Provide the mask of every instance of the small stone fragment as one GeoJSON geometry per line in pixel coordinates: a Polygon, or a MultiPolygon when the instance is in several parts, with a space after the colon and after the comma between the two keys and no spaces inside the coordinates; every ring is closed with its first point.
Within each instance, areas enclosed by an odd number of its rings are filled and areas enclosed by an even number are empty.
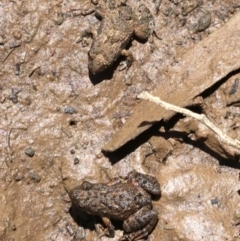
{"type": "Polygon", "coordinates": [[[227,111],[224,117],[226,119],[228,119],[230,117],[231,113],[230,111],[227,111]]]}
{"type": "Polygon", "coordinates": [[[25,154],[29,156],[29,157],[33,157],[35,153],[35,150],[31,147],[27,147],[25,150],[25,154]]]}
{"type": "Polygon", "coordinates": [[[69,106],[64,109],[64,113],[69,114],[73,114],[77,113],[77,111],[74,107],[70,106],[69,106]]]}
{"type": "Polygon", "coordinates": [[[18,172],[14,174],[13,177],[16,182],[21,181],[23,178],[23,174],[20,172],[18,172]]]}
{"type": "Polygon", "coordinates": [[[99,159],[103,157],[103,153],[100,151],[96,153],[96,157],[99,159]]]}
{"type": "Polygon", "coordinates": [[[187,21],[186,18],[180,18],[179,20],[180,26],[184,26],[185,25],[187,21]]]}
{"type": "Polygon", "coordinates": [[[206,30],[211,24],[212,19],[211,14],[210,12],[207,12],[205,13],[199,18],[198,23],[197,31],[200,32],[206,30]]]}
{"type": "Polygon", "coordinates": [[[131,76],[127,75],[125,77],[125,81],[126,85],[130,86],[131,84],[132,86],[132,80],[131,76]]]}
{"type": "Polygon", "coordinates": [[[194,32],[194,33],[198,31],[198,25],[195,23],[191,24],[190,23],[187,27],[190,32],[194,32]]]}
{"type": "Polygon", "coordinates": [[[33,181],[37,182],[37,183],[41,181],[41,176],[40,175],[36,173],[32,170],[32,171],[29,172],[29,176],[33,181]]]}
{"type": "Polygon", "coordinates": [[[229,95],[232,95],[236,93],[238,89],[239,84],[239,80],[240,79],[236,78],[233,85],[232,86],[229,92],[229,95]]]}
{"type": "Polygon", "coordinates": [[[79,163],[79,159],[80,158],[76,157],[74,159],[74,165],[77,165],[79,163]]]}
{"type": "Polygon", "coordinates": [[[217,204],[218,204],[218,198],[213,198],[215,199],[211,199],[211,203],[212,205],[217,204]]]}
{"type": "Polygon", "coordinates": [[[15,230],[17,229],[15,224],[13,224],[12,229],[13,231],[17,231],[15,230]]]}
{"type": "Polygon", "coordinates": [[[68,224],[67,226],[66,224],[66,229],[70,235],[71,236],[75,235],[74,234],[74,232],[72,226],[68,224]]]}
{"type": "Polygon", "coordinates": [[[11,100],[15,105],[18,101],[18,93],[22,90],[20,90],[17,88],[12,88],[12,92],[9,96],[9,100],[11,100]]]}
{"type": "Polygon", "coordinates": [[[16,71],[15,75],[18,76],[20,75],[20,66],[21,64],[20,63],[16,63],[16,71]]]}
{"type": "Polygon", "coordinates": [[[214,13],[220,20],[225,21],[225,18],[223,14],[217,10],[213,10],[214,13]]]}
{"type": "Polygon", "coordinates": [[[59,13],[58,13],[55,18],[54,20],[56,25],[61,25],[63,23],[64,19],[63,15],[59,13]]]}
{"type": "Polygon", "coordinates": [[[18,40],[21,39],[22,35],[21,31],[17,30],[16,29],[13,33],[13,37],[18,40]]]}

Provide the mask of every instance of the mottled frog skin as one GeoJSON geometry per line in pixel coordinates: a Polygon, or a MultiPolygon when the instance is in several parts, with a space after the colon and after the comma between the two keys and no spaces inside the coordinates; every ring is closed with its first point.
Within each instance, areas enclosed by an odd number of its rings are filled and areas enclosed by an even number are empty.
{"type": "Polygon", "coordinates": [[[102,0],[98,5],[95,10],[95,14],[102,19],[101,23],[99,28],[95,34],[93,34],[93,41],[89,53],[89,62],[88,66],[91,73],[96,74],[102,72],[108,68],[118,59],[120,55],[126,56],[130,63],[132,59],[131,54],[127,51],[125,49],[127,45],[135,34],[139,39],[147,39],[149,35],[153,32],[153,24],[154,26],[153,17],[149,9],[144,5],[140,5],[136,14],[131,7],[127,5],[123,4],[118,5],[114,0],[102,0]]]}
{"type": "Polygon", "coordinates": [[[152,209],[152,202],[150,194],[156,195],[160,195],[160,185],[155,177],[133,171],[129,173],[126,181],[120,179],[116,179],[112,182],[106,184],[102,183],[94,184],[86,181],[70,191],[70,196],[73,205],[90,214],[100,216],[107,227],[107,231],[106,234],[112,238],[114,235],[114,228],[109,219],[123,220],[123,228],[125,233],[120,240],[137,240],[147,236],[154,228],[158,220],[158,215],[157,211],[152,209]]]}

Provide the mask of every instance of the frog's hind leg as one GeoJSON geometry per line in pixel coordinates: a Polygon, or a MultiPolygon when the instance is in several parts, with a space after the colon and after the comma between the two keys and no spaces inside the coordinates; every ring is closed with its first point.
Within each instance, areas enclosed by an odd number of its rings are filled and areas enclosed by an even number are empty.
{"type": "Polygon", "coordinates": [[[138,11],[139,24],[135,27],[134,33],[139,39],[146,40],[150,37],[149,41],[151,42],[149,43],[153,43],[153,35],[159,39],[160,40],[162,40],[162,38],[158,36],[158,35],[155,30],[154,18],[153,17],[149,9],[143,4],[139,6],[138,11]]]}
{"type": "Polygon", "coordinates": [[[160,189],[160,185],[158,181],[155,177],[141,173],[139,173],[135,171],[130,171],[127,178],[128,180],[128,182],[133,183],[140,192],[144,195],[144,194],[141,190],[141,188],[145,190],[147,192],[151,194],[159,196],[161,192],[160,189]]]}
{"type": "Polygon", "coordinates": [[[158,221],[158,214],[156,210],[151,210],[147,207],[143,207],[143,208],[136,212],[123,222],[123,229],[129,234],[125,234],[120,240],[120,241],[127,240],[131,240],[129,241],[142,239],[142,238],[147,236],[154,228],[156,225],[158,221]]]}
{"type": "Polygon", "coordinates": [[[153,33],[154,29],[154,22],[153,17],[149,9],[143,4],[138,7],[138,24],[135,28],[134,30],[134,34],[139,38],[143,40],[145,40],[153,33]]]}

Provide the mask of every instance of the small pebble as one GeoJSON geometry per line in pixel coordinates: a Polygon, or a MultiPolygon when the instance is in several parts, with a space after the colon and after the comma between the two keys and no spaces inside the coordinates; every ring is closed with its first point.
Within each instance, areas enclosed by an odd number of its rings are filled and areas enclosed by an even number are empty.
{"type": "Polygon", "coordinates": [[[179,20],[180,26],[184,26],[186,24],[187,20],[186,18],[180,18],[179,20]]]}
{"type": "Polygon", "coordinates": [[[16,228],[15,224],[13,224],[12,229],[14,232],[16,229],[16,228]]]}
{"type": "Polygon", "coordinates": [[[13,177],[16,182],[21,181],[23,178],[23,174],[19,172],[18,172],[14,174],[13,177]]]}
{"type": "Polygon", "coordinates": [[[58,15],[54,18],[56,19],[54,20],[56,25],[61,25],[63,23],[64,19],[63,15],[61,14],[56,14],[58,15]]]}
{"type": "Polygon", "coordinates": [[[211,199],[211,203],[212,205],[217,204],[218,204],[218,198],[213,198],[215,199],[211,199]]]}
{"type": "Polygon", "coordinates": [[[240,79],[236,78],[233,85],[232,86],[229,92],[229,95],[232,95],[236,93],[238,89],[239,84],[239,80],[240,79]]]}
{"type": "Polygon", "coordinates": [[[66,207],[64,208],[64,212],[68,214],[69,213],[69,209],[70,208],[66,207]]]}
{"type": "Polygon", "coordinates": [[[100,151],[96,153],[96,157],[99,159],[103,157],[103,153],[100,151]]]}
{"type": "Polygon", "coordinates": [[[14,104],[18,103],[18,99],[17,96],[9,95],[9,100],[11,100],[14,104]]]}
{"type": "Polygon", "coordinates": [[[74,165],[77,165],[79,162],[80,161],[78,157],[75,157],[74,160],[74,165]]]}
{"type": "Polygon", "coordinates": [[[200,32],[206,30],[211,24],[212,19],[211,14],[210,12],[207,12],[205,13],[199,18],[198,23],[197,31],[200,32]]]}
{"type": "Polygon", "coordinates": [[[22,34],[19,30],[15,30],[13,33],[13,37],[18,40],[21,39],[22,35],[22,34]]]}
{"type": "Polygon", "coordinates": [[[12,89],[12,94],[14,95],[16,95],[22,90],[15,87],[13,88],[12,89]]]}
{"type": "Polygon", "coordinates": [[[68,232],[70,235],[71,236],[75,235],[74,234],[74,232],[71,226],[69,225],[70,224],[66,225],[66,228],[68,232]]]}
{"type": "Polygon", "coordinates": [[[9,100],[11,100],[15,105],[18,101],[18,93],[22,90],[20,90],[17,88],[12,88],[12,92],[9,96],[9,100]]]}
{"type": "Polygon", "coordinates": [[[217,10],[213,10],[213,11],[218,18],[223,21],[225,21],[225,18],[223,14],[217,10]]]}
{"type": "Polygon", "coordinates": [[[64,109],[64,113],[68,114],[72,114],[77,113],[77,110],[73,107],[69,106],[64,109]]]}
{"type": "Polygon", "coordinates": [[[230,117],[231,113],[230,111],[227,111],[224,117],[226,119],[228,119],[230,117]]]}
{"type": "Polygon", "coordinates": [[[41,176],[33,171],[30,171],[29,173],[29,177],[34,181],[38,183],[39,182],[41,181],[41,176]]]}
{"type": "Polygon", "coordinates": [[[29,156],[29,157],[33,157],[35,153],[35,150],[31,147],[27,147],[25,150],[25,154],[29,156]]]}
{"type": "Polygon", "coordinates": [[[20,68],[21,64],[20,63],[16,63],[16,71],[15,75],[18,76],[20,75],[20,68]]]}
{"type": "Polygon", "coordinates": [[[197,28],[197,24],[195,23],[191,24],[190,24],[186,26],[189,31],[192,32],[196,32],[197,28]]]}

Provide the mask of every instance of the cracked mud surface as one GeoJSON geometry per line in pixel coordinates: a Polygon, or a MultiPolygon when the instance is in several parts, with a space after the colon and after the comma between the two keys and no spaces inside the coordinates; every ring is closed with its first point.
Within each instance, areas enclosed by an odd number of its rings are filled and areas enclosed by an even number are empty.
{"type": "MultiPolygon", "coordinates": [[[[79,40],[82,31],[90,25],[98,27],[100,21],[92,14],[82,16],[83,12],[93,7],[90,1],[69,1],[65,0],[47,1],[10,1],[3,0],[0,4],[0,168],[0,206],[1,210],[0,227],[0,240],[99,240],[94,228],[94,220],[84,214],[78,226],[70,210],[71,204],[65,188],[77,186],[84,180],[95,182],[106,182],[116,176],[125,176],[133,169],[156,176],[161,185],[161,198],[153,203],[154,207],[159,213],[159,221],[149,240],[190,240],[199,241],[240,240],[238,226],[233,225],[233,220],[240,211],[239,198],[239,165],[237,159],[219,147],[205,127],[189,119],[177,116],[164,124],[164,128],[159,124],[116,153],[105,156],[100,150],[124,124],[134,111],[139,102],[135,97],[144,90],[151,91],[171,75],[171,66],[178,64],[178,59],[197,43],[218,29],[238,12],[240,5],[237,1],[199,1],[163,1],[157,13],[156,8],[157,2],[148,1],[148,6],[154,17],[155,23],[155,30],[160,39],[153,36],[153,40],[141,43],[134,39],[129,47],[134,57],[133,65],[127,70],[119,71],[120,60],[106,73],[96,76],[88,75],[88,53],[90,45],[83,47],[79,40]],[[210,145],[205,146],[204,139],[210,140],[210,145]]],[[[240,76],[239,71],[235,71],[224,83],[213,91],[204,99],[202,108],[209,118],[234,138],[240,139],[238,95],[240,91],[236,83],[240,76]]],[[[115,238],[102,237],[101,240],[118,240],[122,232],[121,225],[117,225],[115,238]]],[[[137,3],[129,0],[127,4],[137,9],[137,3]]]]}

